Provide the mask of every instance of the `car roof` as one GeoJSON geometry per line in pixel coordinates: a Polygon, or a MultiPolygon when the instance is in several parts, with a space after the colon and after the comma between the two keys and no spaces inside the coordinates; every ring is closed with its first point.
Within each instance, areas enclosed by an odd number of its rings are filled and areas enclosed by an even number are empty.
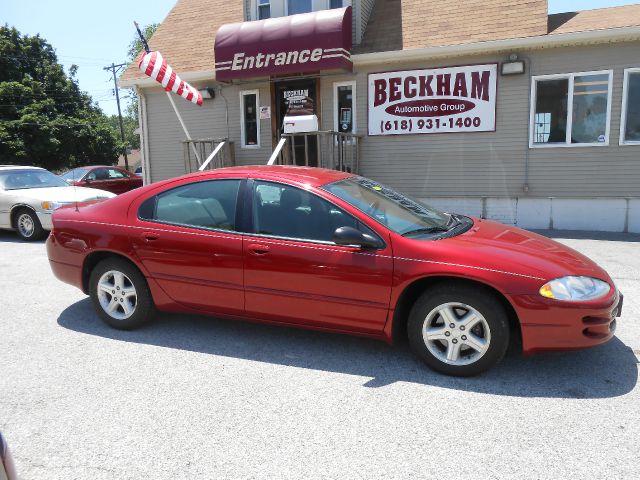
{"type": "Polygon", "coordinates": [[[112,165],[90,165],[86,166],[80,166],[75,168],[78,169],[87,169],[106,168],[111,168],[122,169],[121,167],[112,165]]]}
{"type": "Polygon", "coordinates": [[[29,169],[40,170],[44,170],[44,169],[40,167],[30,166],[8,165],[0,165],[0,170],[20,170],[29,169]]]}
{"type": "Polygon", "coordinates": [[[234,176],[238,175],[245,176],[252,178],[277,179],[286,180],[302,184],[306,184],[316,187],[347,178],[354,176],[353,174],[347,172],[313,167],[293,166],[271,165],[249,165],[223,168],[191,174],[191,176],[201,177],[216,176],[234,176]]]}

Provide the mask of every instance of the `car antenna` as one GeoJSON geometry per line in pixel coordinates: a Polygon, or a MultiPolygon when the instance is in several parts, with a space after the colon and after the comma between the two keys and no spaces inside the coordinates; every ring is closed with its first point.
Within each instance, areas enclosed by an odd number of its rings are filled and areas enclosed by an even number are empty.
{"type": "Polygon", "coordinates": [[[79,212],[78,204],[77,187],[75,178],[76,174],[76,169],[75,167],[72,171],[72,178],[74,189],[75,208],[76,212],[79,212]]]}

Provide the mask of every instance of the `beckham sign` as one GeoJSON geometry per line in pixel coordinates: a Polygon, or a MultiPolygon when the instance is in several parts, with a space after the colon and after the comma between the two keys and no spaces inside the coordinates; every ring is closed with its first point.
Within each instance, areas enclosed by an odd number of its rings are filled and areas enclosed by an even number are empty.
{"type": "Polygon", "coordinates": [[[480,65],[369,74],[368,81],[368,135],[382,135],[465,132],[483,132],[495,130],[497,64],[480,65]]]}

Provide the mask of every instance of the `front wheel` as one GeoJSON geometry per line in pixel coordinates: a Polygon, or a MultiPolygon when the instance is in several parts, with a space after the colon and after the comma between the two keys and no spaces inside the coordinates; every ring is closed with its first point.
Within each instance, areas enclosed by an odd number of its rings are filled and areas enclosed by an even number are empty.
{"type": "Polygon", "coordinates": [[[92,302],[98,314],[105,323],[117,329],[128,330],[137,328],[152,318],[154,311],[152,299],[146,280],[136,267],[124,260],[117,258],[108,258],[98,263],[91,273],[89,285],[92,302]]]}
{"type": "Polygon", "coordinates": [[[497,364],[505,355],[509,342],[509,326],[506,312],[498,299],[491,293],[481,289],[452,284],[439,286],[428,290],[416,301],[410,313],[407,330],[412,350],[431,368],[444,374],[456,376],[472,376],[482,373],[497,364]]]}
{"type": "Polygon", "coordinates": [[[18,235],[25,241],[35,241],[40,239],[45,235],[45,231],[42,226],[35,212],[27,208],[21,208],[17,213],[15,219],[15,224],[18,235]]]}

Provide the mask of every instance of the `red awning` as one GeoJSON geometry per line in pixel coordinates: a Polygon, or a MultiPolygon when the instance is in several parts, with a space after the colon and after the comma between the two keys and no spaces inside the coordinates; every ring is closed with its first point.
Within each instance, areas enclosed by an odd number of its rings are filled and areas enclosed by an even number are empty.
{"type": "Polygon", "coordinates": [[[332,69],[342,69],[351,71],[352,67],[350,51],[352,46],[352,18],[351,7],[341,8],[281,17],[264,20],[223,25],[216,34],[215,43],[216,78],[222,81],[245,78],[300,73],[332,69]]]}

